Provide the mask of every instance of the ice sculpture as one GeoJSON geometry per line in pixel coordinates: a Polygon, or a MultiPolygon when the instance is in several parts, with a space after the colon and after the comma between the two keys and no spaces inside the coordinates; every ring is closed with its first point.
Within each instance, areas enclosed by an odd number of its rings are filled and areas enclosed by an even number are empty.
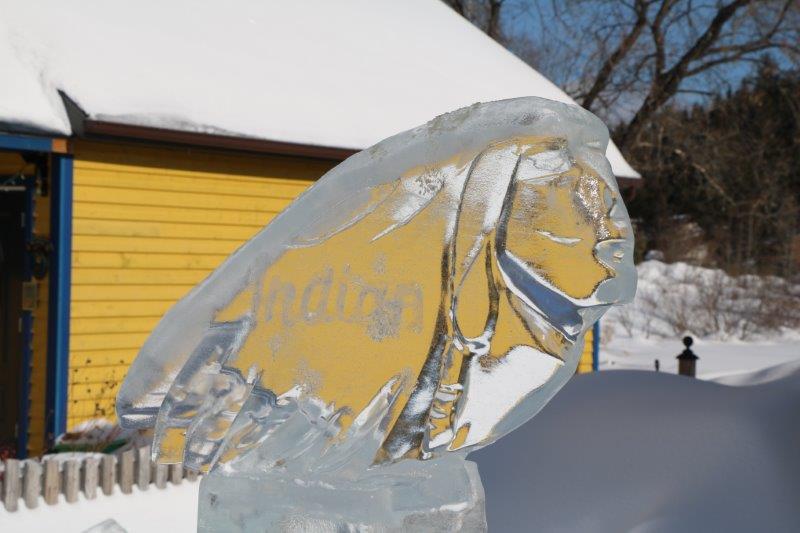
{"type": "Polygon", "coordinates": [[[354,155],[325,175],[166,314],[136,358],[117,398],[117,413],[125,427],[155,427],[154,454],[161,462],[183,461],[187,467],[207,471],[201,493],[200,529],[219,530],[438,530],[484,527],[481,484],[473,463],[464,460],[467,451],[490,443],[534,416],[575,371],[586,332],[610,305],[631,299],[635,288],[632,228],[604,153],[609,138],[604,124],[585,110],[536,97],[474,105],[442,116],[354,155]]]}

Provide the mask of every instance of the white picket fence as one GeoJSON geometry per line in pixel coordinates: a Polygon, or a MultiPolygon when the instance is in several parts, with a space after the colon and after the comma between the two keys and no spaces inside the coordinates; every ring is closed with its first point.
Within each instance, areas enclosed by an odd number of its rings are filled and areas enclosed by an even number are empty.
{"type": "Polygon", "coordinates": [[[81,491],[88,500],[96,499],[99,490],[110,496],[118,485],[122,493],[131,494],[134,484],[141,490],[147,490],[152,482],[159,489],[166,487],[167,483],[180,484],[184,478],[193,482],[199,475],[195,472],[184,469],[182,464],[165,465],[152,463],[150,456],[150,446],[130,449],[120,453],[81,458],[59,459],[54,454],[40,459],[29,459],[23,460],[9,459],[0,463],[0,493],[6,511],[13,512],[19,508],[19,501],[24,500],[25,505],[31,509],[38,507],[41,498],[48,505],[58,504],[62,499],[68,503],[76,502],[81,491]]]}

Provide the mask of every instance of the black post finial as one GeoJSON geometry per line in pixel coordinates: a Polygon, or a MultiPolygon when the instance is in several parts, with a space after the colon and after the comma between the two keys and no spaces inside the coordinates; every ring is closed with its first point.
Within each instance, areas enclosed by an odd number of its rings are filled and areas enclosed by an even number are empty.
{"type": "Polygon", "coordinates": [[[679,374],[688,376],[695,377],[696,373],[696,362],[699,358],[691,349],[691,345],[693,344],[693,340],[691,336],[685,336],[682,341],[685,347],[684,351],[677,356],[679,369],[679,374]]]}

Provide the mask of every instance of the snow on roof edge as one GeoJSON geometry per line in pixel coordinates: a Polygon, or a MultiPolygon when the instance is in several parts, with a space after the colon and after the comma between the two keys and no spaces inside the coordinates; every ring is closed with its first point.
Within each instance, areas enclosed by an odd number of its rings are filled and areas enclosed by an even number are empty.
{"type": "MultiPolygon", "coordinates": [[[[208,136],[219,136],[237,139],[301,146],[331,150],[352,151],[360,151],[370,147],[360,147],[333,145],[313,144],[265,138],[231,131],[212,126],[198,125],[186,122],[185,127],[169,128],[160,127],[157,120],[149,120],[145,117],[129,116],[125,117],[100,114],[87,120],[118,125],[208,136]]],[[[82,129],[74,124],[67,124],[61,129],[50,127],[45,123],[17,121],[0,121],[0,132],[28,135],[82,137],[76,131],[82,129]]],[[[609,141],[608,152],[614,151],[618,153],[623,167],[621,171],[617,169],[614,173],[617,178],[634,179],[641,179],[641,175],[630,166],[621,154],[613,141],[609,141]]],[[[62,102],[64,116],[69,115],[66,102],[62,102]]]]}

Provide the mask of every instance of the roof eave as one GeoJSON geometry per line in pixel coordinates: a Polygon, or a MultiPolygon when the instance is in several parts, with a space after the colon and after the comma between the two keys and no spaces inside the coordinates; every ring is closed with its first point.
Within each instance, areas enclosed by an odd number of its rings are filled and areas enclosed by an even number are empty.
{"type": "Polygon", "coordinates": [[[212,148],[255,153],[306,157],[318,159],[340,161],[345,159],[358,151],[353,149],[323,146],[241,137],[140,126],[87,119],[83,124],[83,138],[109,138],[153,142],[177,145],[212,148]]]}

